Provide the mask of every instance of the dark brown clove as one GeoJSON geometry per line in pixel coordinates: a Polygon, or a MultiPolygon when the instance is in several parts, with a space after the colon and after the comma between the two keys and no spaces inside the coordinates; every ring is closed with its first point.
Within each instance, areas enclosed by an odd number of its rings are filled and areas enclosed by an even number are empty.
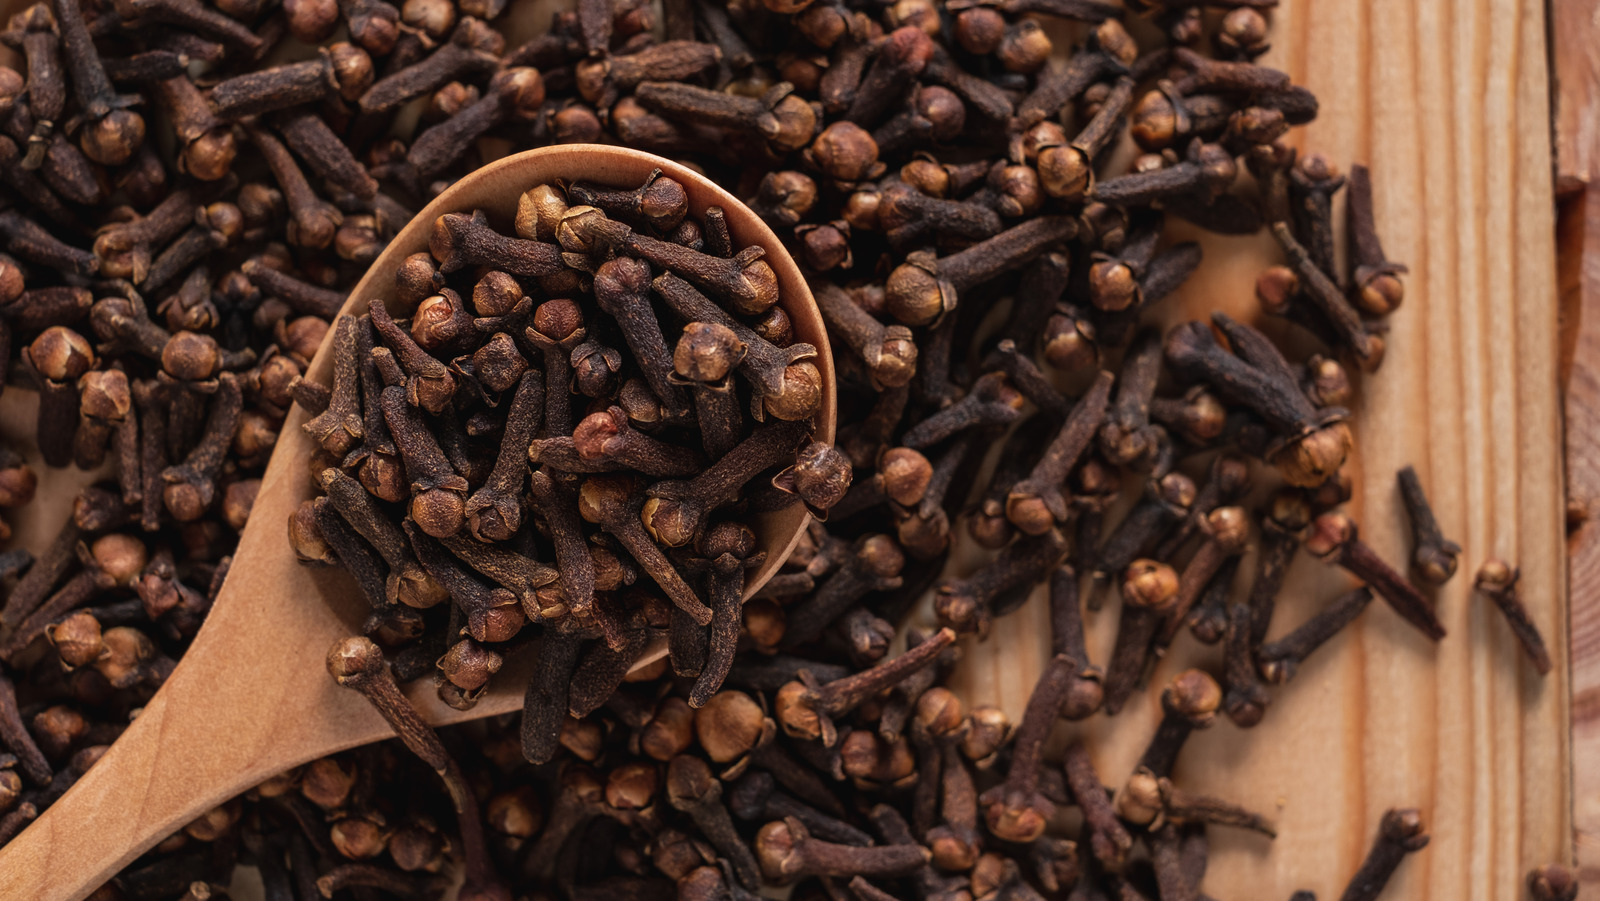
{"type": "Polygon", "coordinates": [[[1071,218],[1046,216],[1032,219],[955,254],[938,258],[915,252],[891,273],[886,284],[887,309],[900,323],[914,327],[933,323],[955,308],[959,293],[1005,272],[1022,267],[1057,243],[1073,238],[1078,232],[1077,220],[1071,218]]]}
{"type": "Polygon", "coordinates": [[[681,755],[668,762],[666,782],[668,798],[673,807],[689,816],[712,845],[731,862],[735,876],[746,889],[754,891],[761,887],[761,874],[755,855],[736,832],[727,809],[721,801],[721,785],[705,762],[696,757],[681,755]]]}
{"type": "Polygon", "coordinates": [[[462,891],[473,897],[496,897],[506,892],[487,854],[477,800],[467,783],[458,764],[399,689],[388,669],[381,650],[367,638],[352,637],[336,643],[329,653],[327,663],[330,673],[340,685],[360,692],[395,730],[405,745],[436,772],[444,782],[455,807],[465,860],[465,882],[462,891]]]}
{"type": "Polygon", "coordinates": [[[1324,562],[1340,566],[1370,584],[1374,591],[1387,602],[1392,609],[1434,641],[1442,639],[1446,633],[1431,605],[1409,581],[1385,562],[1368,546],[1359,540],[1357,525],[1349,517],[1337,512],[1317,516],[1305,541],[1305,548],[1324,562]]]}
{"type": "Polygon", "coordinates": [[[1131,696],[1138,680],[1143,674],[1150,645],[1177,599],[1179,578],[1169,565],[1146,559],[1133,561],[1126,569],[1121,588],[1123,607],[1114,649],[1107,670],[1104,686],[1104,710],[1114,716],[1131,696]]]}
{"type": "Polygon", "coordinates": [[[800,679],[787,684],[777,692],[774,707],[778,721],[787,734],[804,739],[821,739],[825,746],[832,747],[839,739],[833,720],[850,711],[869,698],[888,689],[912,672],[932,664],[943,650],[955,641],[955,633],[948,629],[942,629],[932,637],[901,655],[855,675],[822,684],[809,677],[808,671],[802,671],[800,679]]]}
{"type": "Polygon", "coordinates": [[[1319,412],[1301,393],[1285,361],[1264,337],[1218,312],[1212,319],[1227,331],[1236,351],[1250,354],[1249,361],[1221,350],[1210,330],[1203,323],[1191,322],[1174,329],[1167,337],[1166,358],[1180,373],[1191,373],[1206,379],[1219,391],[1254,409],[1282,436],[1267,450],[1268,457],[1291,484],[1303,487],[1319,486],[1342,465],[1354,441],[1340,411],[1319,412]]]}
{"type": "Polygon", "coordinates": [[[1268,683],[1283,684],[1293,677],[1298,667],[1311,653],[1338,633],[1361,614],[1372,599],[1373,591],[1370,587],[1362,587],[1342,595],[1294,630],[1275,641],[1258,644],[1255,654],[1258,670],[1268,683]]]}
{"type": "Polygon", "coordinates": [[[1340,901],[1374,901],[1380,894],[1406,855],[1421,850],[1429,841],[1419,810],[1413,809],[1391,809],[1385,812],[1380,822],[1378,834],[1367,856],[1341,896],[1340,901]]]}
{"type": "Polygon", "coordinates": [[[1434,585],[1442,584],[1452,577],[1456,569],[1461,549],[1459,545],[1444,538],[1414,468],[1406,466],[1397,473],[1397,482],[1412,525],[1413,543],[1412,561],[1418,573],[1427,582],[1434,585]]]}
{"type": "Polygon", "coordinates": [[[1376,231],[1371,182],[1368,167],[1356,163],[1350,169],[1346,194],[1347,234],[1350,246],[1351,288],[1354,301],[1366,313],[1377,316],[1387,316],[1401,306],[1404,296],[1404,285],[1399,276],[1409,271],[1404,264],[1388,260],[1376,231]]]}
{"type": "Polygon", "coordinates": [[[1113,379],[1110,373],[1102,371],[1089,389],[1080,399],[1027,479],[1014,486],[1006,501],[1006,517],[1026,534],[1043,534],[1052,524],[1065,522],[1069,515],[1064,486],[1067,475],[1088,446],[1103,421],[1113,379]]]}
{"type": "Polygon", "coordinates": [[[1067,550],[1066,538],[1058,531],[1053,529],[1041,535],[1024,537],[1009,545],[987,566],[968,578],[943,580],[938,585],[934,599],[934,609],[940,623],[963,633],[974,632],[981,638],[986,637],[994,617],[1011,611],[995,605],[1005,594],[1034,584],[1060,563],[1067,550]]]}
{"type": "Polygon", "coordinates": [[[1178,591],[1172,607],[1156,637],[1156,647],[1163,650],[1170,645],[1191,609],[1226,560],[1241,551],[1249,533],[1248,519],[1244,509],[1237,507],[1217,507],[1201,522],[1201,530],[1205,540],[1185,567],[1179,579],[1178,591]]]}
{"type": "Polygon", "coordinates": [[[772,882],[785,883],[805,875],[865,877],[890,877],[909,874],[921,868],[930,858],[930,852],[918,845],[889,845],[864,848],[827,842],[812,837],[800,821],[791,817],[766,824],[758,833],[755,844],[763,875],[772,882]]]}
{"type": "Polygon", "coordinates": [[[1073,742],[1063,755],[1063,768],[1071,794],[1083,812],[1086,827],[1090,835],[1090,847],[1098,861],[1112,871],[1119,871],[1132,848],[1132,837],[1117,817],[1109,796],[1094,767],[1087,750],[1080,742],[1073,742]]]}
{"type": "Polygon", "coordinates": [[[1298,277],[1303,294],[1309,299],[1334,327],[1340,339],[1355,354],[1364,370],[1375,371],[1381,363],[1383,342],[1372,334],[1331,279],[1295,238],[1287,224],[1274,223],[1272,230],[1286,256],[1290,267],[1298,277]]]}
{"type": "Polygon", "coordinates": [[[1189,669],[1175,675],[1161,693],[1163,717],[1139,761],[1139,766],[1160,777],[1169,777],[1177,756],[1192,730],[1209,728],[1214,722],[1216,712],[1223,700],[1222,690],[1213,678],[1201,670],[1189,669]]]}
{"type": "Polygon", "coordinates": [[[1256,656],[1252,654],[1251,625],[1251,610],[1246,604],[1236,604],[1227,606],[1223,710],[1237,727],[1250,728],[1259,723],[1271,698],[1258,678],[1256,666],[1256,656]]]}
{"type": "Polygon", "coordinates": [[[1520,577],[1520,570],[1498,559],[1491,559],[1483,564],[1477,573],[1474,585],[1476,590],[1488,596],[1502,612],[1527,657],[1541,675],[1548,675],[1553,666],[1551,656],[1539,631],[1522,600],[1517,584],[1520,577]]]}
{"type": "Polygon", "coordinates": [[[603,530],[615,537],[678,607],[703,626],[711,623],[712,611],[700,599],[654,542],[640,521],[640,509],[646,502],[634,478],[621,475],[590,476],[584,480],[578,496],[578,510],[585,520],[600,525],[603,530]]]}

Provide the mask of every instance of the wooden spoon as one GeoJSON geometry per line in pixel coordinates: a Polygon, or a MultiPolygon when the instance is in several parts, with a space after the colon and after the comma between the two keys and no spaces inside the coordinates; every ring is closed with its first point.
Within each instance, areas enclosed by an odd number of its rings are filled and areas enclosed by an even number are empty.
{"type": "MultiPolygon", "coordinates": [[[[313,445],[300,427],[307,415],[297,406],[289,413],[227,579],[202,629],[170,678],[108,752],[79,782],[0,852],[0,898],[72,901],[86,896],[153,844],[216,805],[286,769],[341,750],[383,739],[393,733],[358,694],[338,688],[325,671],[325,654],[336,639],[358,632],[365,604],[348,578],[335,570],[312,570],[298,564],[285,535],[288,516],[313,493],[307,465],[313,445]]],[[[481,209],[506,228],[525,189],[561,178],[622,186],[639,186],[654,167],[685,185],[696,217],[710,205],[722,205],[737,245],[761,244],[779,280],[783,306],[792,318],[797,340],[817,346],[824,391],[817,440],[832,442],[835,424],[835,374],[824,324],[799,269],[770,229],[737,199],[694,171],[650,154],[612,146],[572,145],[527,151],[484,167],[443,192],[396,236],[351,294],[344,311],[365,311],[370,298],[390,296],[395,271],[403,257],[426,249],[432,224],[441,213],[481,209]]],[[[411,685],[410,696],[430,722],[441,725],[518,710],[533,659],[511,659],[490,690],[471,711],[457,711],[439,702],[429,684],[411,685]]],[[[747,596],[770,578],[799,541],[809,517],[798,504],[756,524],[767,560],[747,585],[747,596]]],[[[309,367],[310,378],[328,384],[333,363],[325,345],[309,367]]],[[[663,657],[665,648],[654,648],[639,666],[663,657]]]]}

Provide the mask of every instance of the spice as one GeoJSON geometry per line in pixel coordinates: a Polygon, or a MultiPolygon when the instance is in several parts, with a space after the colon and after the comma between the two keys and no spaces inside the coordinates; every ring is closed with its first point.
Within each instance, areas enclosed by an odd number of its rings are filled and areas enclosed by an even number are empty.
{"type": "Polygon", "coordinates": [[[1330,639],[1361,614],[1372,598],[1372,588],[1362,587],[1343,595],[1326,605],[1324,609],[1297,628],[1276,641],[1260,644],[1256,651],[1257,664],[1264,679],[1270,683],[1281,684],[1292,678],[1298,667],[1310,653],[1330,639]]]}
{"type": "Polygon", "coordinates": [[[1548,675],[1553,666],[1551,658],[1541,635],[1522,602],[1517,585],[1521,571],[1497,559],[1491,559],[1481,566],[1476,576],[1474,588],[1489,597],[1502,612],[1527,657],[1541,675],[1548,675]]]}
{"type": "Polygon", "coordinates": [[[1344,891],[1340,901],[1369,901],[1378,897],[1407,854],[1416,852],[1429,843],[1420,814],[1416,809],[1390,809],[1384,813],[1380,821],[1378,834],[1365,860],[1344,891]]]}
{"type": "Polygon", "coordinates": [[[1434,641],[1442,639],[1446,633],[1431,606],[1411,583],[1390,567],[1359,539],[1356,524],[1344,514],[1330,513],[1317,517],[1306,540],[1306,549],[1324,561],[1340,565],[1364,580],[1400,615],[1434,641]]]}
{"type": "MultiPolygon", "coordinates": [[[[269,894],[366,887],[430,897],[455,848],[492,863],[484,896],[536,883],[592,899],[753,898],[752,881],[846,872],[863,900],[1195,896],[1206,867],[1206,824],[1271,829],[1253,813],[1146,769],[1112,799],[1077,745],[1058,770],[1042,737],[1053,721],[1129,705],[1157,646],[1182,623],[1224,641],[1222,686],[1192,675],[1172,695],[1149,762],[1170,772],[1183,735],[1224,711],[1241,724],[1264,714],[1262,678],[1280,680],[1368,601],[1353,595],[1278,642],[1264,643],[1283,574],[1311,517],[1349,497],[1352,383],[1336,352],[1362,342],[1374,366],[1405,270],[1381,251],[1366,170],[1350,167],[1347,220],[1334,221],[1339,174],[1285,132],[1316,115],[1316,98],[1254,62],[1270,39],[1260,8],[1156,10],[1136,39],[1113,6],[1077,0],[842,5],[584,0],[523,46],[506,47],[496,0],[294,0],[269,17],[250,0],[139,0],[87,11],[67,2],[28,10],[7,33],[27,74],[0,69],[0,167],[15,204],[0,216],[0,339],[43,381],[52,461],[114,461],[117,482],[80,493],[70,526],[9,595],[4,619],[31,644],[2,665],[48,767],[39,781],[0,756],[0,838],[8,837],[73,784],[159,683],[210,607],[290,403],[307,408],[319,448],[307,471],[323,494],[291,517],[291,547],[312,565],[340,565],[372,605],[365,625],[402,682],[429,676],[444,703],[465,710],[524,653],[538,657],[522,713],[442,733],[462,772],[447,788],[390,743],[315,761],[207,814],[105,889],[132,897],[198,897],[230,882],[235,860],[259,863],[269,894]],[[339,318],[349,288],[415,210],[498,149],[606,140],[682,158],[746,199],[803,264],[836,351],[840,448],[813,440],[824,366],[779,302],[776,263],[731,235],[732,209],[693,214],[686,186],[659,172],[637,183],[532,185],[508,222],[462,209],[432,222],[431,249],[402,261],[378,305],[339,318]],[[1224,317],[1161,336],[1137,328],[1202,263],[1198,245],[1168,239],[1170,216],[1227,235],[1281,222],[1305,252],[1257,280],[1264,305],[1303,327],[1287,358],[1261,334],[1224,317]],[[995,707],[966,710],[942,685],[958,653],[949,631],[908,630],[906,653],[892,653],[894,632],[930,591],[943,623],[981,636],[1050,575],[1051,662],[1018,733],[995,707]],[[1186,565],[1193,532],[1234,505],[1263,527],[1262,561],[1249,606],[1227,604],[1229,556],[1210,538],[1186,565]],[[1122,575],[1139,557],[1107,674],[1089,661],[1076,574],[1122,575]],[[741,604],[763,515],[802,503],[818,517],[757,599],[741,604]],[[1259,459],[1297,486],[1260,508],[1245,497],[1259,459]],[[483,805],[483,827],[438,816],[464,784],[483,805]],[[1063,61],[1040,15],[1089,22],[1063,61]],[[1063,837],[1037,811],[1079,802],[1087,832],[1063,837]],[[945,579],[967,533],[997,554],[945,579]],[[271,179],[236,159],[241,131],[264,155],[271,179]],[[326,385],[304,377],[325,338],[334,362],[326,385]],[[1125,124],[1148,157],[1106,156],[1125,124]],[[644,648],[661,639],[671,656],[628,673],[644,648]],[[320,47],[280,66],[284,37],[320,47]],[[1148,493],[1119,524],[1123,483],[1148,493]],[[1329,251],[1342,224],[1351,254],[1344,272],[1329,251]],[[1006,445],[1001,473],[981,475],[992,445],[1006,445]],[[1234,185],[1241,157],[1257,185],[1234,185]]],[[[24,502],[32,485],[0,459],[0,503],[24,502]]]]}

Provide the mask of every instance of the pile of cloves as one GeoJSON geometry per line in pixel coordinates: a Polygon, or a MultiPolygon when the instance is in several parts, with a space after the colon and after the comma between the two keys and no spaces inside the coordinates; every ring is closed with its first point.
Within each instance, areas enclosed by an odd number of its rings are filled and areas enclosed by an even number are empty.
{"type": "MultiPolygon", "coordinates": [[[[1398,474],[1414,537],[1405,563],[1364,544],[1348,515],[1351,393],[1381,363],[1406,273],[1378,240],[1368,171],[1297,151],[1287,131],[1317,116],[1316,97],[1256,60],[1269,49],[1272,0],[892,0],[580,0],[529,42],[506,43],[507,0],[45,0],[12,16],[0,39],[15,55],[0,81],[0,375],[39,394],[38,457],[0,456],[0,508],[29,503],[37,465],[105,469],[48,546],[0,553],[0,842],[7,841],[89,769],[169,674],[211,607],[290,403],[315,411],[317,501],[290,524],[305,556],[345,564],[373,604],[370,632],[331,649],[331,675],[373,699],[405,740],[329,757],[277,777],[186,826],[98,890],[99,901],[221,897],[252,867],[267,899],[435,897],[459,874],[468,898],[750,901],[764,884],[791,883],[799,901],[1199,900],[1213,830],[1274,834],[1270,819],[1191,783],[1180,754],[1188,735],[1225,717],[1244,729],[1271,715],[1272,691],[1378,598],[1430,639],[1444,637],[1430,594],[1459,564],[1413,471],[1398,474]],[[816,383],[756,257],[733,246],[719,211],[679,218],[681,184],[546,186],[511,224],[454,214],[398,273],[392,298],[335,322],[347,292],[401,226],[450,183],[508,150],[579,141],[623,144],[686,162],[748,202],[805,269],[836,353],[839,451],[808,442],[816,383]],[[1046,584],[1052,652],[1018,724],[945,688],[963,636],[981,638],[1046,584]],[[1258,324],[1222,316],[1158,332],[1150,315],[1203,264],[1200,246],[1168,239],[1174,219],[1229,236],[1270,232],[1283,257],[1257,278],[1258,324]],[[432,732],[398,697],[397,681],[431,677],[446,700],[465,706],[512,651],[545,663],[524,713],[432,732]],[[1101,773],[1081,740],[1057,752],[1058,723],[1126,709],[1141,690],[1158,697],[1164,717],[1130,773],[1101,773]],[[826,515],[751,601],[738,606],[755,514],[800,502],[826,515]],[[1302,549],[1363,581],[1299,625],[1274,615],[1286,571],[1302,549]],[[1114,653],[1092,662],[1083,633],[1092,615],[1118,619],[1114,653]],[[1191,639],[1218,649],[1197,669],[1164,673],[1167,649],[1191,639]],[[340,363],[326,386],[302,377],[325,340],[340,363]],[[969,543],[994,554],[982,567],[955,567],[969,543]],[[628,672],[658,639],[670,656],[628,672]]],[[[1369,901],[1427,838],[1418,810],[1388,811],[1341,897],[1369,901]]],[[[1485,561],[1475,576],[1541,674],[1555,666],[1507,562],[1485,561]]],[[[1555,863],[1527,876],[1536,901],[1572,901],[1575,876],[1555,863]]]]}
{"type": "Polygon", "coordinates": [[[300,379],[293,390],[313,415],[303,428],[317,443],[311,470],[319,495],[303,503],[289,523],[289,537],[301,562],[349,571],[373,607],[365,629],[394,654],[403,676],[441,671],[440,696],[462,710],[472,707],[531,623],[541,663],[530,687],[522,732],[527,760],[545,764],[556,754],[562,720],[601,706],[658,632],[666,632],[673,671],[696,679],[688,703],[699,708],[719,689],[737,651],[745,577],[784,536],[757,535],[755,514],[801,503],[821,517],[845,495],[853,471],[841,452],[811,439],[824,390],[815,347],[798,341],[761,246],[736,247],[719,207],[692,218],[685,186],[656,170],[640,185],[614,189],[585,182],[533,186],[520,197],[511,235],[497,231],[483,211],[444,214],[433,225],[429,251],[410,255],[396,271],[393,292],[335,321],[331,385],[300,379]]]}

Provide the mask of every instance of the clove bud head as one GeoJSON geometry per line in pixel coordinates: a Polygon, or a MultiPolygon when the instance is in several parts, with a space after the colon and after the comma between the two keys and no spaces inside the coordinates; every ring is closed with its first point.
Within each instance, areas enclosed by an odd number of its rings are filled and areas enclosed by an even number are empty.
{"type": "Polygon", "coordinates": [[[774,695],[774,713],[777,720],[782,726],[786,734],[802,740],[817,740],[822,738],[824,730],[821,715],[815,707],[815,694],[801,681],[790,681],[782,686],[774,695]]]}
{"type": "Polygon", "coordinates": [[[1478,591],[1491,594],[1504,591],[1514,585],[1518,578],[1520,572],[1502,559],[1492,558],[1481,565],[1475,580],[1475,587],[1478,591]]]}
{"type": "Polygon", "coordinates": [[[1290,267],[1281,264],[1268,267],[1257,276],[1255,287],[1256,297],[1263,311],[1273,315],[1287,315],[1300,288],[1298,275],[1290,267]]]}
{"type": "Polygon", "coordinates": [[[963,706],[960,696],[948,689],[941,686],[936,686],[927,690],[918,698],[915,713],[917,722],[932,736],[941,736],[949,734],[960,728],[965,721],[963,706]]]}
{"type": "Polygon", "coordinates": [[[1341,513],[1326,513],[1316,518],[1304,542],[1305,549],[1314,556],[1326,560],[1338,554],[1348,543],[1357,539],[1359,530],[1353,520],[1341,513]]]}
{"type": "Polygon", "coordinates": [[[1339,472],[1353,446],[1353,435],[1345,422],[1335,422],[1318,428],[1290,442],[1273,454],[1270,461],[1290,484],[1301,487],[1317,487],[1339,472]]]}
{"type": "Polygon", "coordinates": [[[674,350],[673,363],[676,374],[689,381],[705,384],[722,382],[728,374],[745,356],[747,347],[728,326],[719,323],[705,322],[692,322],[686,325],[674,350]]]}
{"type": "Polygon", "coordinates": [[[414,494],[409,505],[410,516],[427,535],[436,538],[446,538],[455,535],[465,523],[466,499],[462,491],[448,488],[432,487],[414,494]]]}
{"type": "Polygon", "coordinates": [[[1162,692],[1161,699],[1163,710],[1169,714],[1186,719],[1197,728],[1205,728],[1211,725],[1223,700],[1222,688],[1213,677],[1201,670],[1189,669],[1175,675],[1162,692]]]}
{"type": "Polygon", "coordinates": [[[329,650],[326,660],[327,669],[339,685],[349,688],[359,688],[373,678],[385,664],[382,650],[371,640],[363,636],[351,636],[337,640],[329,650]]]}
{"type": "Polygon", "coordinates": [[[775,394],[765,396],[762,401],[766,412],[778,419],[786,421],[802,421],[810,418],[822,408],[822,377],[814,362],[807,360],[790,364],[785,370],[780,390],[775,394]]]}
{"type": "Polygon", "coordinates": [[[888,312],[903,325],[917,327],[931,324],[955,306],[954,296],[928,267],[909,260],[895,268],[890,274],[885,287],[885,301],[888,312]]]}
{"type": "Polygon", "coordinates": [[[52,326],[39,334],[29,347],[29,354],[32,364],[43,377],[55,382],[74,382],[94,367],[96,358],[92,347],[84,336],[64,326],[52,326]]]}
{"type": "Polygon", "coordinates": [[[1217,508],[1207,515],[1203,526],[1210,538],[1226,553],[1233,553],[1242,548],[1249,534],[1249,519],[1243,508],[1231,506],[1217,508]]]}
{"type": "Polygon", "coordinates": [[[1113,805],[1119,818],[1133,825],[1148,826],[1155,822],[1163,807],[1158,778],[1148,768],[1140,767],[1135,770],[1126,783],[1114,796],[1113,805]]]}
{"type": "Polygon", "coordinates": [[[1028,844],[1042,835],[1050,817],[1054,812],[1054,805],[1041,795],[1036,794],[1028,798],[1016,797],[1004,792],[1001,785],[1003,797],[990,800],[985,809],[985,822],[991,834],[1004,841],[1028,844]]]}
{"type": "Polygon", "coordinates": [[[60,622],[47,625],[45,632],[48,640],[55,648],[64,667],[73,668],[94,664],[108,653],[103,640],[101,625],[94,615],[86,611],[78,611],[60,622]]]}
{"type": "Polygon", "coordinates": [[[993,705],[980,705],[972,710],[966,720],[967,729],[961,740],[961,751],[964,757],[977,763],[981,766],[992,760],[1012,734],[1012,724],[1003,710],[993,705]]]}
{"type": "Polygon", "coordinates": [[[841,500],[847,492],[853,479],[853,469],[844,453],[832,445],[813,441],[798,452],[795,463],[787,472],[787,476],[779,476],[783,481],[782,485],[790,487],[813,512],[824,514],[841,500]]]}
{"type": "Polygon", "coordinates": [[[569,206],[561,191],[553,185],[546,184],[537,186],[524,193],[519,200],[513,226],[518,236],[524,239],[548,242],[555,239],[557,227],[569,206]]]}
{"type": "Polygon", "coordinates": [[[1402,809],[1391,809],[1385,812],[1380,823],[1380,833],[1383,839],[1397,845],[1408,852],[1419,850],[1428,844],[1429,837],[1426,833],[1420,810],[1412,807],[1402,809]]]}
{"type": "Polygon", "coordinates": [[[694,732],[699,745],[714,763],[728,763],[743,757],[761,741],[767,729],[768,722],[762,709],[747,693],[734,690],[726,690],[713,695],[704,706],[694,712],[694,732]]]}
{"type": "Polygon", "coordinates": [[[933,472],[932,464],[921,452],[910,448],[896,447],[888,449],[882,454],[878,463],[878,470],[874,477],[877,485],[890,500],[905,507],[917,505],[921,500],[932,478],[933,472]]]}
{"type": "Polygon", "coordinates": [[[1125,603],[1136,608],[1155,611],[1168,607],[1176,600],[1179,587],[1179,577],[1173,567],[1165,563],[1148,559],[1139,559],[1132,562],[1124,572],[1121,590],[1125,603]]]}

